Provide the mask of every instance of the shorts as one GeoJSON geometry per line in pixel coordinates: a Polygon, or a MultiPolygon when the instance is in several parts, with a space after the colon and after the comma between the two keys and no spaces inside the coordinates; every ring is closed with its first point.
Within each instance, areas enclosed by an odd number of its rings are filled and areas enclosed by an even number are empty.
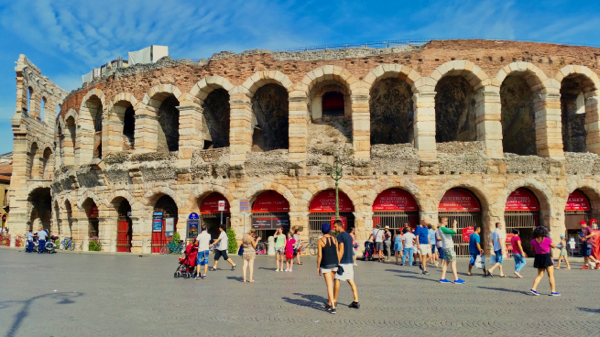
{"type": "Polygon", "coordinates": [[[438,247],[439,254],[439,258],[443,260],[445,256],[444,251],[444,249],[440,247],[438,247]]]}
{"type": "Polygon", "coordinates": [[[568,255],[567,252],[566,248],[562,247],[560,251],[560,256],[566,256],[568,255]]]}
{"type": "Polygon", "coordinates": [[[280,247],[282,248],[277,248],[276,251],[276,253],[283,254],[285,254],[285,247],[280,247]]]}
{"type": "Polygon", "coordinates": [[[429,244],[420,244],[420,251],[421,255],[426,255],[431,254],[431,245],[429,244]]]}
{"type": "Polygon", "coordinates": [[[197,257],[197,265],[203,266],[208,264],[209,256],[209,250],[205,250],[207,251],[202,251],[198,252],[197,257]]]}
{"type": "Polygon", "coordinates": [[[432,254],[435,254],[436,252],[436,246],[432,245],[431,246],[431,250],[432,254]]]}
{"type": "Polygon", "coordinates": [[[587,257],[591,256],[592,248],[587,248],[587,243],[583,243],[581,244],[580,245],[580,253],[583,257],[587,257]]]}
{"type": "Polygon", "coordinates": [[[336,273],[334,278],[337,280],[344,281],[353,280],[354,278],[353,264],[339,264],[341,265],[339,266],[343,268],[343,273],[344,274],[340,275],[336,273]]]}
{"type": "Polygon", "coordinates": [[[332,268],[321,268],[321,273],[324,274],[331,272],[337,272],[338,268],[336,267],[332,268]]]}
{"type": "Polygon", "coordinates": [[[455,262],[456,260],[456,254],[454,250],[454,249],[443,248],[444,252],[444,260],[448,262],[455,262]]]}
{"type": "Polygon", "coordinates": [[[376,242],[375,245],[375,250],[378,251],[382,251],[383,249],[383,242],[376,242]]]}
{"type": "Polygon", "coordinates": [[[472,265],[474,265],[477,257],[480,254],[470,254],[471,257],[470,260],[469,264],[472,265]]]}
{"type": "Polygon", "coordinates": [[[500,264],[501,266],[503,263],[503,257],[502,250],[498,250],[494,252],[496,257],[496,263],[500,264]]]}
{"type": "Polygon", "coordinates": [[[215,250],[214,253],[214,260],[217,261],[219,260],[221,256],[222,256],[224,260],[228,260],[229,259],[228,257],[227,250],[215,250]]]}
{"type": "Polygon", "coordinates": [[[551,256],[551,254],[535,254],[534,263],[534,268],[541,269],[545,269],[551,266],[553,266],[553,260],[551,256]]]}

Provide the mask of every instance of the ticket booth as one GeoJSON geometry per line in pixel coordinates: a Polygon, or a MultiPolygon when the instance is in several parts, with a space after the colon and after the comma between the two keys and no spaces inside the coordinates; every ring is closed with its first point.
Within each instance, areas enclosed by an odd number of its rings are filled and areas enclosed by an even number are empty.
{"type": "Polygon", "coordinates": [[[581,229],[579,224],[581,220],[588,222],[593,218],[591,204],[588,197],[580,190],[574,190],[569,196],[565,208],[565,217],[566,237],[567,241],[575,241],[575,249],[574,253],[578,255],[580,241],[579,236],[581,229]]]}
{"type": "Polygon", "coordinates": [[[380,224],[382,228],[389,225],[391,233],[395,233],[395,230],[403,228],[405,223],[414,229],[419,224],[419,208],[415,199],[410,193],[404,190],[393,188],[381,192],[376,198],[373,204],[373,228],[380,224]]]}
{"type": "Polygon", "coordinates": [[[220,236],[219,226],[224,225],[226,230],[229,228],[231,215],[229,202],[222,194],[215,192],[207,196],[202,202],[200,208],[201,223],[207,226],[207,231],[213,240],[215,240],[220,236]],[[223,207],[219,211],[219,202],[221,202],[223,207]]]}
{"type": "MultiPolygon", "coordinates": [[[[460,188],[456,188],[447,191],[442,198],[439,204],[438,209],[439,217],[448,217],[448,227],[452,229],[452,223],[456,218],[458,230],[457,234],[453,236],[454,245],[457,256],[465,257],[470,256],[469,251],[469,246],[468,237],[463,239],[463,229],[467,229],[471,227],[483,227],[481,208],[479,200],[467,189],[460,188]]],[[[480,235],[482,246],[484,241],[485,235],[480,235]]]]}
{"type": "Polygon", "coordinates": [[[265,241],[269,236],[273,236],[277,228],[282,228],[285,235],[290,230],[289,209],[289,202],[280,194],[274,191],[266,191],[259,195],[253,203],[252,206],[252,214],[251,218],[252,228],[257,229],[257,237],[259,236],[265,241]]]}
{"type": "MultiPolygon", "coordinates": [[[[309,206],[309,233],[310,237],[318,237],[322,236],[321,227],[323,223],[328,223],[332,224],[335,220],[336,208],[336,201],[335,190],[327,190],[321,192],[314,197],[309,206]]],[[[338,203],[340,219],[344,225],[344,228],[347,230],[354,227],[355,222],[354,211],[354,205],[347,195],[343,192],[338,190],[338,203]]]]}
{"type": "MultiPolygon", "coordinates": [[[[519,188],[512,192],[507,199],[505,206],[505,229],[507,234],[507,238],[512,237],[512,229],[518,229],[520,233],[521,244],[526,254],[530,256],[534,256],[534,252],[531,243],[533,231],[539,225],[540,217],[540,208],[538,199],[531,191],[525,188],[519,188]]],[[[512,249],[507,243],[507,248],[512,249]]]]}

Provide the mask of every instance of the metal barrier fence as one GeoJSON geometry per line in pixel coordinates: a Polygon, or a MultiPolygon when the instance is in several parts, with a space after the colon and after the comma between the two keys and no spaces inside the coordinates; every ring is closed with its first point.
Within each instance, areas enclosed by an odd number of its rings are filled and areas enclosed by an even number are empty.
{"type": "MultiPolygon", "coordinates": [[[[331,219],[336,216],[334,212],[329,212],[325,213],[309,213],[309,237],[318,237],[322,235],[321,228],[322,223],[332,223],[331,219]]],[[[355,218],[353,212],[339,212],[340,217],[345,217],[347,222],[347,229],[354,228],[355,224],[355,218]]]]}

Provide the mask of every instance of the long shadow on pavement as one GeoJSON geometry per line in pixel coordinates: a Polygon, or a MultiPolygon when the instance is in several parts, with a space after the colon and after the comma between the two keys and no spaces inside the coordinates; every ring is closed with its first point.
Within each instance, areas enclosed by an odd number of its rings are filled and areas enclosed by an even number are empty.
{"type": "Polygon", "coordinates": [[[504,288],[490,287],[486,287],[478,286],[478,288],[490,290],[502,291],[506,292],[510,292],[522,294],[528,295],[529,294],[528,291],[524,291],[511,289],[504,288]]]}
{"type": "Polygon", "coordinates": [[[579,309],[581,311],[592,313],[600,314],[600,309],[583,308],[579,307],[576,309],[579,309]]]}
{"type": "Polygon", "coordinates": [[[294,295],[299,296],[303,299],[294,299],[287,297],[281,297],[286,302],[296,305],[310,308],[321,311],[324,311],[324,303],[328,302],[328,299],[318,295],[305,294],[297,293],[292,294],[294,295]]]}
{"type": "Polygon", "coordinates": [[[21,326],[23,322],[29,315],[29,311],[31,306],[36,300],[46,298],[59,301],[55,304],[69,304],[76,303],[72,300],[77,297],[83,296],[83,293],[67,292],[61,292],[59,293],[52,293],[36,296],[31,298],[27,300],[16,301],[0,301],[0,310],[4,309],[9,308],[13,305],[17,305],[21,304],[23,305],[20,311],[15,315],[13,323],[9,328],[5,336],[7,337],[11,337],[15,336],[18,330],[21,326]]]}

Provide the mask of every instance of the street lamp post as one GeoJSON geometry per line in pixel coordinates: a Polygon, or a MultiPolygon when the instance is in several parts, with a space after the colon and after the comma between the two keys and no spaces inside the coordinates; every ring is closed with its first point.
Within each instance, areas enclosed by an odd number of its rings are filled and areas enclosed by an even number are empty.
{"type": "Polygon", "coordinates": [[[331,178],[335,181],[335,195],[336,199],[335,210],[335,219],[340,221],[339,210],[339,194],[338,192],[339,180],[341,180],[343,176],[343,169],[344,165],[348,165],[348,163],[341,162],[339,155],[335,155],[334,158],[333,165],[325,164],[325,166],[330,166],[330,174],[331,178]]]}

